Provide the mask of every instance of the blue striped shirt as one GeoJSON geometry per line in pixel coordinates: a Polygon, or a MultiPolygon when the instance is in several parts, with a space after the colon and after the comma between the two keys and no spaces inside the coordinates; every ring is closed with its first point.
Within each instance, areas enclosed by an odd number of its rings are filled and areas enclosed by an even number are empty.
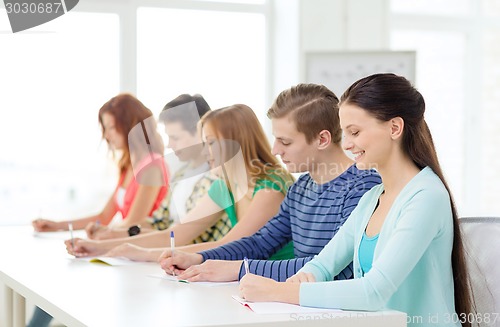
{"type": "MultiPolygon", "coordinates": [[[[325,247],[349,216],[363,194],[374,186],[381,183],[379,175],[373,170],[359,170],[353,165],[343,173],[329,182],[319,185],[307,174],[302,175],[290,188],[280,207],[278,214],[274,217],[255,234],[213,249],[201,252],[204,261],[210,259],[233,260],[241,260],[245,257],[249,257],[249,268],[252,273],[282,281],[293,275],[325,247]],[[293,239],[295,259],[274,261],[266,260],[293,239]]],[[[352,278],[353,274],[351,264],[337,276],[340,280],[352,278]]],[[[240,269],[240,279],[244,274],[244,269],[240,269]]]]}

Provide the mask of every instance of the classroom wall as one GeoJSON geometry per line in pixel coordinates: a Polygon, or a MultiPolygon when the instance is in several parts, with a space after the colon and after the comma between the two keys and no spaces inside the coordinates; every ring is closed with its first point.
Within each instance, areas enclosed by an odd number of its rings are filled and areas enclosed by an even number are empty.
{"type": "Polygon", "coordinates": [[[359,0],[301,0],[301,25],[302,51],[335,50],[354,50],[381,49],[387,46],[386,38],[388,33],[386,19],[388,8],[387,0],[375,0],[371,1],[359,0]]]}
{"type": "Polygon", "coordinates": [[[281,91],[304,80],[305,70],[304,64],[306,52],[354,50],[380,50],[388,48],[388,0],[273,0],[272,5],[273,14],[272,29],[272,39],[269,44],[273,48],[271,62],[270,82],[271,88],[269,92],[270,102],[281,91]]]}
{"type": "Polygon", "coordinates": [[[388,48],[388,32],[387,17],[389,8],[387,0],[375,0],[371,1],[359,0],[301,0],[300,21],[300,74],[304,77],[304,55],[308,52],[359,50],[380,50],[388,48]]]}

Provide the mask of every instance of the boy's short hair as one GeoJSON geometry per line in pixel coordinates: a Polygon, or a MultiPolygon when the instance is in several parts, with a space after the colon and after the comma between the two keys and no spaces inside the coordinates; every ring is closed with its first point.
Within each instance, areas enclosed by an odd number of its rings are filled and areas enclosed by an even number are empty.
{"type": "Polygon", "coordinates": [[[197,123],[204,114],[211,110],[208,104],[200,94],[191,95],[187,94],[182,94],[177,97],[165,105],[160,115],[160,121],[164,123],[180,122],[185,129],[194,135],[197,131],[197,123]],[[193,105],[196,106],[196,110],[187,109],[193,105]],[[188,106],[185,108],[181,108],[181,106],[188,106]],[[169,110],[173,108],[177,110],[169,110]]]}
{"type": "Polygon", "coordinates": [[[267,112],[267,116],[271,119],[276,118],[282,118],[287,116],[294,121],[297,131],[305,135],[307,143],[311,143],[316,136],[323,130],[327,130],[331,133],[333,143],[340,144],[342,137],[338,113],[339,109],[338,105],[339,101],[337,97],[333,92],[323,85],[313,84],[299,84],[281,92],[267,112]]]}

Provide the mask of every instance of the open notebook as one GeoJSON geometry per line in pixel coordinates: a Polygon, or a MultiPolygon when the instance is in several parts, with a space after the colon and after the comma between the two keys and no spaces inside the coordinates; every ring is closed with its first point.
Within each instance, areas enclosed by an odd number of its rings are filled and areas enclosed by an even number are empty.
{"type": "Polygon", "coordinates": [[[319,308],[305,307],[297,305],[285,303],[277,302],[251,302],[247,301],[236,295],[234,295],[231,297],[254,312],[260,314],[281,314],[304,313],[337,313],[342,312],[342,310],[336,309],[329,309],[319,308]]]}

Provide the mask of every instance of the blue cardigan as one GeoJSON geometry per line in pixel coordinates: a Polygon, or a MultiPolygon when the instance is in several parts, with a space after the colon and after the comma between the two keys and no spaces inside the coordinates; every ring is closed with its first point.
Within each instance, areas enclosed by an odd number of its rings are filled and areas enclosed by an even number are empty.
{"type": "Polygon", "coordinates": [[[453,238],[453,226],[451,206],[448,192],[439,178],[430,168],[426,167],[417,174],[404,188],[394,202],[383,224],[375,250],[372,269],[363,276],[360,268],[358,250],[362,235],[384,188],[383,184],[378,185],[364,195],[355,209],[339,231],[320,253],[299,271],[313,273],[317,283],[302,283],[300,287],[300,305],[307,306],[348,309],[349,310],[370,310],[391,309],[406,312],[408,316],[408,326],[458,326],[454,303],[454,288],[451,261],[453,238]],[[332,281],[333,277],[352,261],[354,262],[355,279],[351,280],[332,281]]]}

